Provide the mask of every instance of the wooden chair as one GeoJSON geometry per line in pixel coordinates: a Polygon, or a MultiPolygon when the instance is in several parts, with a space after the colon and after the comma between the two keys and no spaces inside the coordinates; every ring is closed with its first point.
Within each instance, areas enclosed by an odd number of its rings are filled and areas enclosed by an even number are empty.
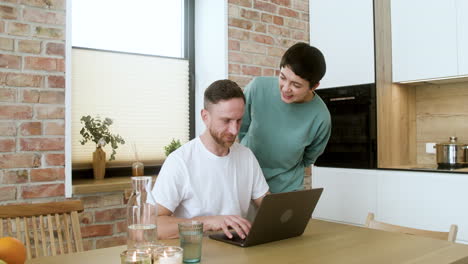
{"type": "Polygon", "coordinates": [[[374,220],[374,213],[369,213],[367,217],[366,223],[366,227],[370,228],[375,229],[393,232],[397,232],[401,233],[421,236],[433,238],[443,240],[447,240],[451,242],[455,242],[457,234],[458,229],[457,225],[451,224],[449,232],[445,232],[431,231],[425,230],[406,227],[388,224],[374,220]]]}
{"type": "Polygon", "coordinates": [[[78,212],[83,212],[83,206],[80,200],[72,201],[55,202],[35,204],[24,204],[0,206],[0,237],[8,236],[15,237],[25,244],[27,251],[27,259],[36,258],[42,256],[54,256],[58,254],[63,254],[83,251],[83,247],[79,221],[78,212]]]}

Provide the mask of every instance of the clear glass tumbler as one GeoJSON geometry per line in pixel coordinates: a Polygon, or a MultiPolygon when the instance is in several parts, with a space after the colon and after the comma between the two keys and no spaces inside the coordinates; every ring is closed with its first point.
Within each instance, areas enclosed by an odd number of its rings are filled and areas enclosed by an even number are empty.
{"type": "Polygon", "coordinates": [[[200,262],[201,258],[201,254],[203,233],[203,223],[198,221],[190,221],[178,223],[180,242],[180,246],[184,249],[183,256],[183,263],[196,263],[200,262]]]}
{"type": "Polygon", "coordinates": [[[127,218],[128,232],[127,245],[129,250],[131,249],[144,248],[149,245],[157,243],[157,206],[154,198],[151,193],[152,181],[152,177],[146,176],[144,177],[132,177],[133,190],[127,204],[127,218]]]}

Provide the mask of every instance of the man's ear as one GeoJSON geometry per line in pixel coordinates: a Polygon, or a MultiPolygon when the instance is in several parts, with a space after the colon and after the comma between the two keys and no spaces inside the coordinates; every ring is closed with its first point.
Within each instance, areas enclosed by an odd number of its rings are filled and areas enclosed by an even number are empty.
{"type": "Polygon", "coordinates": [[[204,120],[205,126],[206,124],[206,123],[209,117],[209,113],[208,110],[204,109],[202,109],[201,111],[201,115],[203,122],[204,120]]]}
{"type": "Polygon", "coordinates": [[[312,91],[314,91],[316,88],[317,90],[317,88],[320,84],[320,82],[317,82],[317,83],[313,85],[310,89],[312,91]]]}

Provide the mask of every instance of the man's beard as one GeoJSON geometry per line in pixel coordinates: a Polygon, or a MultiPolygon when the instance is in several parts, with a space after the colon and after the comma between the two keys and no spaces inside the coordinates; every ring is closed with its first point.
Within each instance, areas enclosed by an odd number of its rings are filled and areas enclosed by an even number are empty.
{"type": "Polygon", "coordinates": [[[210,127],[209,131],[211,136],[217,144],[226,148],[228,148],[232,146],[235,141],[236,137],[234,136],[233,135],[232,140],[228,139],[222,139],[224,138],[228,135],[230,135],[226,133],[226,134],[221,133],[219,136],[214,130],[213,131],[210,127]]]}

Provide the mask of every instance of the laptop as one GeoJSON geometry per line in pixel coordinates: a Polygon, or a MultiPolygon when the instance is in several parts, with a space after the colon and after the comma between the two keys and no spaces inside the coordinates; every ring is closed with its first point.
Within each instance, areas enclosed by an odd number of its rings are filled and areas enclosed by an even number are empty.
{"type": "Polygon", "coordinates": [[[229,238],[222,232],[209,235],[210,238],[216,240],[228,243],[242,247],[247,247],[294,237],[302,235],[309,221],[323,191],[323,188],[312,189],[273,194],[269,194],[265,196],[253,222],[252,226],[249,233],[245,239],[241,238],[232,230],[233,238],[229,238]]]}

